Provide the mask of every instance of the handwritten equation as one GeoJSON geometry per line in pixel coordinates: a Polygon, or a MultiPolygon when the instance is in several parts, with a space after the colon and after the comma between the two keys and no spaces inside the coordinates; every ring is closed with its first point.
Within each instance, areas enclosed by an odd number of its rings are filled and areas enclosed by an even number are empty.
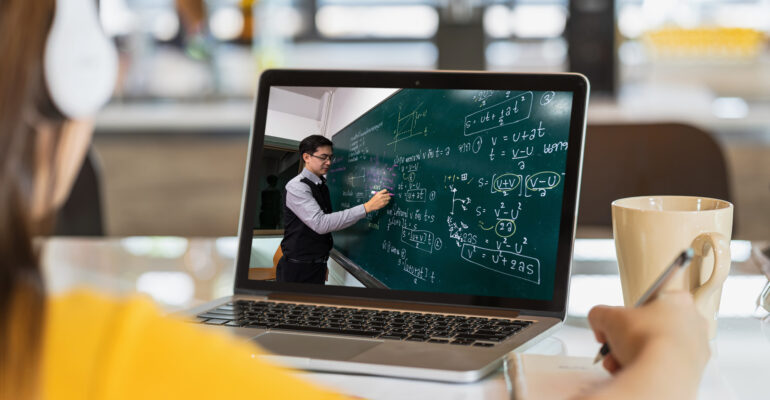
{"type": "Polygon", "coordinates": [[[507,287],[504,282],[536,290],[550,278],[542,269],[554,265],[565,176],[564,168],[568,150],[569,120],[557,120],[549,110],[563,103],[562,93],[525,91],[461,91],[441,97],[442,101],[464,101],[463,108],[442,108],[436,97],[423,101],[416,89],[408,94],[418,100],[411,102],[395,97],[396,106],[381,120],[368,120],[362,117],[360,125],[340,147],[348,152],[343,164],[331,166],[330,176],[342,185],[337,204],[354,205],[367,200],[375,190],[387,189],[394,195],[386,208],[370,214],[357,232],[348,236],[353,243],[370,243],[357,249],[360,259],[368,261],[376,277],[400,289],[430,290],[451,287],[475,287],[463,293],[485,293],[487,286],[507,287]],[[364,241],[370,233],[378,239],[374,244],[364,241]]]}
{"type": "Polygon", "coordinates": [[[465,117],[464,124],[464,135],[469,136],[497,128],[517,123],[529,119],[532,108],[533,92],[525,92],[478,111],[469,114],[465,117]]]}
{"type": "Polygon", "coordinates": [[[537,284],[540,284],[540,261],[536,258],[517,254],[513,252],[486,248],[468,244],[463,244],[460,254],[463,259],[474,264],[501,274],[510,276],[537,284]]]}

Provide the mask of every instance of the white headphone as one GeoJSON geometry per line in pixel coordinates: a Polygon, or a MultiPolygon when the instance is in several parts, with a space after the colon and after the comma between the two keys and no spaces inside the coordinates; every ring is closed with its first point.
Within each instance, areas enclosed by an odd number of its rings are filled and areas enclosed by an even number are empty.
{"type": "Polygon", "coordinates": [[[112,42],[103,32],[99,20],[95,0],[57,0],[53,23],[47,38],[44,56],[44,74],[50,96],[57,108],[67,117],[73,119],[92,116],[111,98],[117,76],[117,52],[112,42]]]}

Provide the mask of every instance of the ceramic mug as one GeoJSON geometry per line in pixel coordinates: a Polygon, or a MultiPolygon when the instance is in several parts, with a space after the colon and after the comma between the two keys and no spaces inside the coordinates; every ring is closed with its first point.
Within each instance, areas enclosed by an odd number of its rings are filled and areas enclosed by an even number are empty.
{"type": "Polygon", "coordinates": [[[671,280],[666,289],[689,290],[693,295],[697,307],[708,322],[710,339],[716,334],[716,320],[723,284],[727,277],[730,267],[730,240],[733,216],[733,205],[726,201],[710,198],[683,196],[645,196],[620,199],[612,202],[613,233],[625,306],[632,306],[682,250],[692,246],[695,255],[688,269],[671,280]]]}

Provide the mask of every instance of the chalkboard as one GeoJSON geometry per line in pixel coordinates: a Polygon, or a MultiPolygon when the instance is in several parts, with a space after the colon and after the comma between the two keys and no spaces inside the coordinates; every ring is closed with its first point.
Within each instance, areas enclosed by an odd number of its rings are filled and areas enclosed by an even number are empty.
{"type": "Polygon", "coordinates": [[[348,229],[334,233],[334,248],[379,282],[391,289],[552,300],[572,105],[572,92],[417,89],[402,89],[387,98],[333,135],[335,161],[327,174],[334,211],[361,204],[371,197],[372,192],[385,188],[395,195],[386,208],[372,213],[348,229]]]}

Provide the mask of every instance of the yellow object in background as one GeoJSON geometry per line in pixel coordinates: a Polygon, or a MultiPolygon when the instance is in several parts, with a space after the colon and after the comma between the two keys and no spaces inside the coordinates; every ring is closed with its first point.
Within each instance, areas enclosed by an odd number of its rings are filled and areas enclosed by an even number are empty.
{"type": "Polygon", "coordinates": [[[702,27],[693,29],[675,28],[667,28],[646,32],[643,36],[643,40],[650,54],[656,58],[697,59],[746,59],[755,58],[760,52],[765,41],[765,36],[761,31],[745,28],[712,28],[702,27]]]}
{"type": "Polygon", "coordinates": [[[42,377],[43,399],[198,399],[242,399],[247,398],[270,399],[336,399],[344,396],[320,388],[293,376],[290,370],[270,364],[257,356],[263,352],[253,345],[207,329],[203,326],[164,316],[149,300],[139,297],[117,300],[88,291],[82,290],[49,301],[47,313],[42,360],[42,377]]]}

